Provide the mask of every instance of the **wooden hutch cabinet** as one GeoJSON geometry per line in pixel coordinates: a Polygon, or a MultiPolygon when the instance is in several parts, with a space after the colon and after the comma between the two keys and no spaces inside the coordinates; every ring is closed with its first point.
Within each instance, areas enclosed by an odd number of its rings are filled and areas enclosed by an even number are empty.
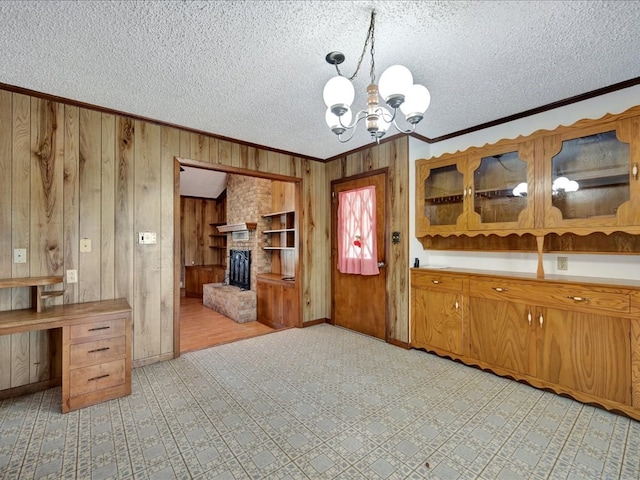
{"type": "Polygon", "coordinates": [[[640,419],[640,281],[544,275],[543,255],[550,252],[626,254],[640,255],[640,106],[619,114],[559,127],[553,131],[538,131],[528,136],[416,162],[416,235],[426,249],[537,252],[538,260],[537,273],[479,271],[460,269],[411,269],[411,346],[446,356],[559,393],[640,419]]]}
{"type": "Polygon", "coordinates": [[[446,157],[436,160],[417,160],[416,165],[418,182],[416,187],[418,196],[416,226],[416,236],[458,233],[462,230],[469,232],[492,230],[520,230],[534,227],[534,202],[531,195],[527,194],[527,185],[533,185],[535,177],[534,156],[534,141],[526,141],[519,143],[503,143],[498,146],[469,150],[465,155],[446,157]],[[522,191],[515,195],[513,191],[519,187],[522,191]]]}

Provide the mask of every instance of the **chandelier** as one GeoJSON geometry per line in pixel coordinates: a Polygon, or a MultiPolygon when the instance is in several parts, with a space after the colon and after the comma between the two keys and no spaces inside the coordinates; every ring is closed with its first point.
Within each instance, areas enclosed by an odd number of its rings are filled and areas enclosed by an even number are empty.
{"type": "Polygon", "coordinates": [[[366,120],[367,129],[372,137],[377,143],[385,135],[391,124],[401,133],[411,133],[422,119],[430,103],[430,93],[424,85],[414,84],[411,72],[404,66],[394,65],[385,70],[381,76],[379,85],[376,84],[374,55],[375,49],[375,10],[372,10],[367,37],[354,74],[348,78],[342,75],[339,66],[346,59],[343,53],[333,51],[326,55],[326,61],[335,66],[338,75],[330,79],[324,86],[323,98],[327,108],[325,118],[327,124],[333,133],[337,135],[340,142],[345,143],[353,137],[358,123],[362,120],[366,120]],[[354,87],[351,81],[357,76],[368,46],[370,44],[370,84],[367,88],[367,107],[353,115],[351,108],[355,95],[354,87]],[[402,112],[407,128],[401,128],[396,121],[400,117],[398,109],[402,112]],[[352,132],[346,139],[342,135],[348,130],[352,132]],[[381,97],[389,108],[380,105],[381,97]]]}

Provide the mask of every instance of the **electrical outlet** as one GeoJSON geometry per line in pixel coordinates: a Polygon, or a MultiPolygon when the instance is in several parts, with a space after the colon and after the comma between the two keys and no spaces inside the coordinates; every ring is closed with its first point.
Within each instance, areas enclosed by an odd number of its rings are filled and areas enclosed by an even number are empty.
{"type": "Polygon", "coordinates": [[[564,271],[568,270],[568,257],[560,256],[558,257],[557,258],[557,270],[564,270],[564,271]]]}
{"type": "Polygon", "coordinates": [[[13,263],[18,264],[27,262],[27,250],[22,248],[18,248],[14,249],[14,254],[13,263]]]}
{"type": "Polygon", "coordinates": [[[69,284],[77,283],[78,282],[77,275],[77,270],[67,270],[66,273],[66,279],[67,279],[66,283],[69,284]]]}
{"type": "Polygon", "coordinates": [[[90,253],[92,249],[91,244],[91,239],[87,238],[82,238],[80,241],[80,253],[90,253]]]}

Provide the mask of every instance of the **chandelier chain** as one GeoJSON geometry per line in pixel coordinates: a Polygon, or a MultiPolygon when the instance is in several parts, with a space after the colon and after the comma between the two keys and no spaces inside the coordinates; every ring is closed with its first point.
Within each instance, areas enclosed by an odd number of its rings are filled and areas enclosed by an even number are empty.
{"type": "MultiPolygon", "coordinates": [[[[361,66],[365,54],[366,52],[370,41],[371,43],[371,69],[370,73],[371,79],[371,83],[375,83],[375,73],[374,50],[374,41],[375,19],[375,10],[372,10],[370,24],[365,43],[357,64],[356,69],[352,76],[347,79],[351,82],[357,75],[361,66]]],[[[342,72],[340,70],[338,64],[334,64],[338,74],[338,75],[343,76],[342,72]]]]}

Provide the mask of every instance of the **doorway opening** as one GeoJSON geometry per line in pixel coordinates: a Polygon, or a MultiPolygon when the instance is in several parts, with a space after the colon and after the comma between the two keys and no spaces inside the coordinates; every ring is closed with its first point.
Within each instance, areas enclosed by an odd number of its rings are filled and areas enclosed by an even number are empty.
{"type": "MultiPolygon", "coordinates": [[[[299,325],[286,325],[265,321],[263,314],[259,319],[260,310],[268,309],[275,300],[269,295],[256,295],[253,317],[245,315],[243,302],[243,318],[225,316],[226,309],[216,307],[221,303],[202,301],[213,291],[218,298],[224,289],[241,288],[229,284],[237,282],[239,274],[244,283],[240,292],[244,294],[260,291],[258,278],[262,276],[275,276],[286,271],[287,278],[298,278],[299,234],[287,233],[295,241],[287,247],[272,248],[271,217],[279,205],[284,205],[283,210],[300,212],[301,178],[265,173],[175,157],[174,164],[174,229],[175,235],[174,260],[175,298],[181,300],[174,303],[174,358],[185,352],[273,332],[280,328],[299,325]],[[185,172],[194,171],[201,182],[207,175],[226,176],[229,188],[219,191],[216,198],[197,197],[190,195],[189,186],[181,180],[185,172]],[[232,254],[237,255],[238,251],[247,252],[251,259],[251,267],[241,272],[230,272],[232,254]],[[257,209],[251,210],[250,203],[259,202],[257,209]],[[264,190],[264,195],[256,194],[260,189],[264,190]],[[236,282],[230,282],[232,276],[236,282]]],[[[299,220],[297,215],[295,225],[291,225],[291,232],[296,232],[299,220]]],[[[301,288],[295,288],[295,296],[299,297],[301,288]]],[[[292,304],[299,310],[299,298],[292,304]]],[[[301,318],[298,310],[294,318],[301,318]]]]}

